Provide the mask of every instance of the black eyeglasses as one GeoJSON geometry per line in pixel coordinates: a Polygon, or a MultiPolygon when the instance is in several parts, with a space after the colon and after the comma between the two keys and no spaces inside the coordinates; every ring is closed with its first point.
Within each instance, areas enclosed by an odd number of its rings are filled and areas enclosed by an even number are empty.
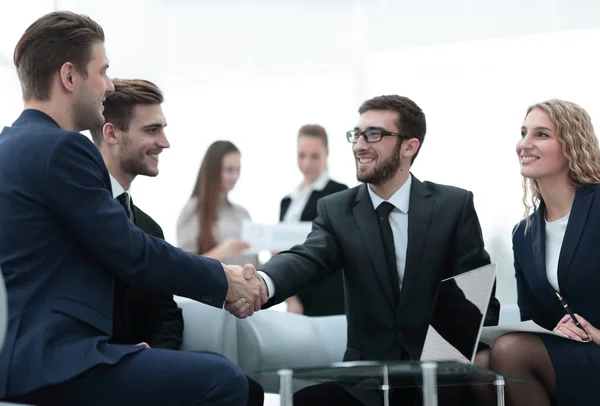
{"type": "Polygon", "coordinates": [[[382,137],[387,136],[395,136],[407,138],[402,135],[398,133],[394,133],[383,129],[376,128],[372,128],[361,132],[360,130],[356,129],[348,131],[346,134],[348,142],[353,143],[357,143],[361,135],[367,143],[375,143],[381,141],[382,137]]]}

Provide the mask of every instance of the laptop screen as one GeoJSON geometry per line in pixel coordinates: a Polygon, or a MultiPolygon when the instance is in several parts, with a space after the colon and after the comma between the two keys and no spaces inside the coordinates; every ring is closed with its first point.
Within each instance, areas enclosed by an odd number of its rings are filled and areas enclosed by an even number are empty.
{"type": "Polygon", "coordinates": [[[472,363],[476,350],[495,279],[497,264],[491,264],[444,280],[440,283],[435,305],[431,315],[430,324],[428,329],[422,354],[421,361],[432,360],[440,361],[449,360],[472,363]]]}

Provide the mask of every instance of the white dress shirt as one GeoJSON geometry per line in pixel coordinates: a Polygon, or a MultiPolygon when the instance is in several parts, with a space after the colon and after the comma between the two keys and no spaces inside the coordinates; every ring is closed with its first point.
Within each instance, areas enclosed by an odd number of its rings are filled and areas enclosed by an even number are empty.
{"type": "MultiPolygon", "coordinates": [[[[123,189],[123,188],[117,180],[109,173],[111,183],[111,187],[114,200],[115,199],[119,196],[124,193],[128,193],[130,197],[131,196],[130,187],[126,190],[123,189]]],[[[131,203],[131,199],[127,199],[127,201],[130,207],[129,206],[130,213],[132,210],[131,203]]]]}
{"type": "MultiPolygon", "coordinates": [[[[408,214],[410,197],[410,193],[412,182],[412,176],[409,176],[407,180],[387,201],[395,207],[389,216],[390,225],[394,239],[397,267],[399,275],[400,285],[402,284],[405,269],[406,255],[408,239],[408,214]]],[[[271,278],[264,272],[258,271],[265,281],[269,292],[268,299],[272,298],[275,292],[275,287],[271,278]]],[[[367,187],[375,210],[382,202],[386,201],[372,191],[369,184],[367,187]]]]}
{"type": "Polygon", "coordinates": [[[302,190],[302,184],[299,185],[289,196],[291,200],[290,204],[283,219],[283,223],[291,223],[300,222],[302,213],[313,191],[322,191],[328,183],[330,179],[328,174],[325,170],[319,176],[310,186],[302,190]]]}
{"type": "Polygon", "coordinates": [[[561,249],[565,233],[569,218],[569,214],[567,216],[561,219],[551,222],[546,221],[545,225],[546,251],[545,259],[547,278],[552,287],[558,292],[560,292],[558,280],[558,263],[561,249]]]}
{"type": "MultiPolygon", "coordinates": [[[[387,201],[395,207],[389,216],[389,220],[394,240],[395,252],[397,267],[401,289],[405,269],[406,255],[408,239],[408,215],[412,177],[410,174],[407,180],[387,201]]],[[[368,189],[374,208],[377,209],[385,200],[372,191],[370,185],[368,189]]]]}

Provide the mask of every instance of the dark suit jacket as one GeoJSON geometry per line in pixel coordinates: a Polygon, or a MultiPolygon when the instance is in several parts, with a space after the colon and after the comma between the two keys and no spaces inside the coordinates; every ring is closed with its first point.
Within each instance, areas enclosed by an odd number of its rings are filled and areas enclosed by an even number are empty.
{"type": "MultiPolygon", "coordinates": [[[[600,256],[594,255],[598,250],[600,239],[600,185],[592,185],[579,188],[576,193],[560,253],[558,265],[558,277],[560,292],[574,312],[578,313],[596,327],[600,327],[600,296],[597,291],[600,284],[600,256]]],[[[545,207],[542,201],[540,205],[531,217],[531,227],[525,234],[525,220],[518,224],[513,235],[513,246],[518,296],[518,303],[522,320],[532,320],[543,327],[552,330],[561,318],[566,314],[548,280],[545,263],[545,207]]]]}
{"type": "MultiPolygon", "coordinates": [[[[458,188],[426,182],[422,183],[413,177],[408,218],[408,242],[405,272],[399,303],[393,302],[392,285],[386,266],[378,219],[365,184],[321,199],[318,204],[318,216],[305,243],[273,257],[261,270],[272,278],[275,285],[275,295],[265,306],[280,302],[304,288],[315,284],[339,268],[344,270],[346,296],[346,314],[348,322],[348,342],[344,360],[384,360],[419,359],[421,354],[437,290],[442,279],[488,264],[490,260],[485,250],[479,222],[474,208],[472,193],[458,188]]],[[[493,297],[486,316],[486,325],[497,324],[500,304],[493,297]]]]}
{"type": "MultiPolygon", "coordinates": [[[[304,308],[304,315],[311,316],[321,316],[345,314],[345,308],[343,280],[343,272],[336,272],[316,286],[298,293],[298,297],[304,308]]],[[[312,192],[301,214],[300,221],[312,222],[317,216],[317,203],[319,199],[334,193],[348,189],[347,185],[330,180],[322,190],[312,192]]],[[[280,206],[280,221],[284,221],[283,220],[291,203],[291,197],[286,197],[282,199],[280,206]]]]}
{"type": "MultiPolygon", "coordinates": [[[[118,289],[115,293],[115,304],[113,326],[113,333],[110,342],[125,344],[137,344],[144,341],[153,348],[161,348],[179,350],[181,346],[184,326],[182,312],[175,302],[172,295],[162,294],[143,290],[130,285],[116,277],[118,289]]],[[[132,203],[134,223],[148,234],[158,238],[164,239],[164,235],[160,226],[148,215],[132,203]]]]}
{"type": "MultiPolygon", "coordinates": [[[[581,186],[576,191],[558,260],[558,281],[560,292],[574,313],[579,314],[596,328],[600,328],[600,297],[598,290],[600,283],[600,257],[599,253],[600,233],[600,185],[581,186]]],[[[545,206],[542,201],[538,208],[531,217],[531,226],[525,233],[525,220],[518,225],[513,236],[513,247],[519,306],[522,320],[530,320],[551,331],[566,313],[548,280],[546,266],[545,206]]],[[[598,386],[598,377],[600,373],[600,346],[593,344],[586,344],[542,334],[540,336],[555,368],[557,392],[554,400],[556,405],[581,404],[600,397],[598,386]]]]}
{"type": "MultiPolygon", "coordinates": [[[[316,190],[312,192],[301,214],[300,221],[307,221],[312,222],[317,216],[317,203],[319,199],[328,195],[348,189],[348,186],[332,180],[330,180],[323,189],[319,191],[316,190]]],[[[280,213],[279,220],[282,222],[291,203],[291,198],[287,196],[281,200],[280,207],[280,213]]]]}
{"type": "Polygon", "coordinates": [[[8,301],[8,325],[5,343],[0,353],[0,398],[21,395],[45,386],[63,382],[99,364],[114,364],[127,354],[139,351],[142,347],[106,344],[112,332],[114,278],[116,274],[128,283],[145,290],[188,297],[220,308],[226,298],[227,280],[219,261],[187,253],[145,233],[128,220],[124,210],[112,197],[109,174],[98,150],[85,135],[62,130],[48,115],[35,110],[25,110],[13,125],[4,129],[0,135],[0,262],[6,285],[8,301]]]}

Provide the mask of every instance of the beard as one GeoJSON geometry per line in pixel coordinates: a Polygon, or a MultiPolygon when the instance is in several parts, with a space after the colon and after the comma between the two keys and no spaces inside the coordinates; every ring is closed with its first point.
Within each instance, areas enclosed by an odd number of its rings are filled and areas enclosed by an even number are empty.
{"type": "Polygon", "coordinates": [[[73,122],[76,128],[75,130],[78,131],[88,130],[92,128],[102,127],[104,124],[104,117],[100,109],[100,105],[96,103],[91,95],[87,93],[85,89],[80,89],[79,93],[76,98],[73,107],[73,122]]]}
{"type": "Polygon", "coordinates": [[[367,183],[374,185],[379,185],[393,178],[401,166],[400,155],[400,151],[402,143],[402,140],[398,140],[394,148],[390,157],[376,166],[372,172],[368,173],[360,173],[358,170],[358,162],[356,163],[357,167],[357,181],[367,183]]]}
{"type": "Polygon", "coordinates": [[[154,168],[150,168],[146,160],[148,157],[147,155],[138,151],[137,152],[129,146],[131,145],[127,137],[122,137],[122,146],[118,158],[120,167],[123,173],[127,174],[133,177],[140,175],[145,176],[154,177],[158,175],[158,171],[154,168]]]}
{"type": "Polygon", "coordinates": [[[83,90],[80,90],[79,94],[73,107],[73,121],[76,127],[76,131],[82,131],[100,127],[104,124],[105,120],[101,111],[100,110],[100,106],[94,102],[92,97],[83,90]]]}

